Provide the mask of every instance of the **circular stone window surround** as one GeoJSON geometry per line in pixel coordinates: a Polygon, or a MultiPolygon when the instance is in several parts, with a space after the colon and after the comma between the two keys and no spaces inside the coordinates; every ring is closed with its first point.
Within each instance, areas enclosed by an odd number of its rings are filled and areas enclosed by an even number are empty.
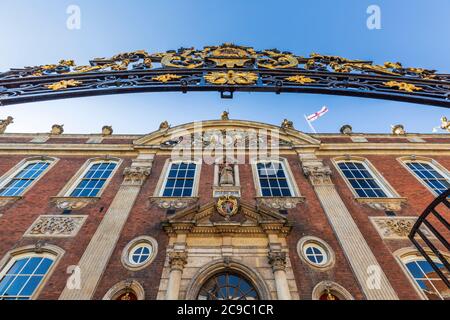
{"type": "Polygon", "coordinates": [[[128,243],[123,250],[121,257],[121,261],[124,267],[129,270],[136,271],[140,270],[146,267],[152,263],[158,252],[158,246],[157,241],[153,237],[147,236],[141,236],[136,238],[135,238],[128,243]],[[130,261],[130,254],[132,249],[141,244],[147,244],[152,247],[152,251],[149,259],[143,263],[139,264],[133,263],[135,262],[130,261]]]}
{"type": "Polygon", "coordinates": [[[305,236],[298,241],[297,248],[297,252],[301,259],[311,267],[318,270],[323,271],[332,268],[335,262],[335,256],[334,252],[330,246],[323,240],[317,237],[311,236],[305,236]],[[304,251],[305,246],[309,244],[320,247],[325,253],[327,260],[324,264],[318,264],[314,263],[308,259],[305,254],[305,249],[304,251]]]}

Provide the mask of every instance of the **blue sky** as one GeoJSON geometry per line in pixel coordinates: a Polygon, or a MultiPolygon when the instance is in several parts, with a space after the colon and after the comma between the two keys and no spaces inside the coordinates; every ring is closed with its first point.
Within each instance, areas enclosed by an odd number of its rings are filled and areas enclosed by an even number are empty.
{"type": "MultiPolygon", "coordinates": [[[[108,57],[118,53],[143,49],[154,52],[193,46],[198,48],[229,42],[253,47],[257,49],[276,48],[288,50],[300,55],[307,55],[312,52],[371,60],[377,63],[388,61],[400,61],[406,66],[423,67],[450,73],[450,40],[450,0],[317,0],[313,1],[211,0],[184,1],[142,0],[69,0],[0,0],[0,28],[2,35],[0,42],[0,70],[5,71],[11,67],[18,67],[54,63],[62,59],[73,59],[79,64],[85,64],[93,57],[108,57]],[[366,27],[367,7],[373,4],[381,7],[382,30],[370,30],[366,27]],[[71,3],[81,8],[81,30],[70,30],[66,28],[67,8],[71,3]]],[[[252,120],[278,124],[285,118],[293,120],[296,128],[306,132],[310,131],[302,115],[318,111],[323,104],[329,106],[330,112],[313,124],[319,132],[337,132],[342,124],[350,123],[357,132],[389,132],[392,124],[403,123],[408,132],[430,133],[433,127],[438,126],[442,115],[450,116],[448,109],[421,105],[360,98],[302,94],[237,93],[233,100],[221,100],[218,93],[143,93],[71,99],[8,106],[0,108],[0,118],[12,115],[16,121],[8,128],[8,132],[47,132],[54,123],[64,124],[65,133],[97,133],[104,124],[112,125],[116,133],[146,133],[156,130],[160,122],[167,119],[173,125],[197,120],[218,119],[222,110],[229,109],[231,118],[252,120]]]]}

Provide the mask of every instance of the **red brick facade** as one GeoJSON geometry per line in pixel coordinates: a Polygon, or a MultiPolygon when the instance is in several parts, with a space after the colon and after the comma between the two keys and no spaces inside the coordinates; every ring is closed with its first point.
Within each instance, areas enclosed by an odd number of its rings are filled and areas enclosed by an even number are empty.
{"type": "MultiPolygon", "coordinates": [[[[40,238],[46,243],[61,247],[65,252],[50,277],[45,283],[37,299],[58,299],[65,286],[69,275],[66,271],[70,265],[77,265],[92,237],[118,191],[123,180],[122,172],[137,156],[129,137],[114,136],[103,141],[109,150],[74,148],[73,152],[62,147],[66,144],[86,146],[87,136],[64,138],[64,136],[50,138],[47,142],[25,151],[18,148],[32,139],[16,138],[11,134],[0,138],[0,177],[23,159],[35,155],[46,155],[58,158],[57,163],[26,191],[21,199],[0,208],[0,259],[13,249],[35,244],[40,238]],[[73,213],[87,216],[87,220],[75,236],[66,238],[46,237],[42,238],[24,237],[24,233],[40,215],[62,214],[62,210],[57,208],[52,201],[89,158],[108,155],[122,159],[122,163],[106,187],[99,200],[73,213]],[[128,150],[113,151],[115,145],[128,146],[128,150]]],[[[318,148],[317,155],[332,171],[332,180],[340,196],[399,298],[404,299],[420,299],[418,292],[393,254],[398,249],[412,246],[408,239],[383,240],[368,217],[386,216],[384,211],[377,210],[356,202],[353,194],[332,161],[335,156],[346,154],[355,154],[368,160],[401,197],[408,198],[406,203],[396,216],[418,216],[436,196],[396,159],[406,155],[416,154],[433,159],[450,171],[450,154],[446,140],[435,136],[421,137],[439,147],[427,150],[426,143],[418,145],[416,149],[406,152],[402,149],[385,151],[387,143],[415,145],[404,138],[381,135],[373,138],[368,137],[368,143],[375,147],[379,144],[380,152],[351,149],[345,153],[341,149],[322,153],[318,148]]],[[[356,299],[365,299],[365,295],[358,281],[309,179],[304,175],[298,154],[289,150],[281,151],[280,156],[286,158],[298,188],[305,201],[288,211],[288,218],[293,221],[293,228],[287,239],[290,259],[300,299],[311,299],[313,289],[320,281],[332,281],[341,285],[356,299]],[[297,243],[303,236],[315,236],[326,242],[335,252],[335,262],[332,268],[323,271],[312,268],[301,259],[297,251],[297,243]]],[[[133,278],[143,286],[146,299],[156,299],[166,257],[167,235],[161,227],[161,222],[166,219],[166,211],[150,203],[149,198],[153,196],[164,167],[168,155],[157,152],[153,160],[151,172],[142,186],[93,296],[94,299],[102,299],[110,288],[120,281],[133,278]],[[132,239],[147,234],[158,241],[158,253],[150,265],[138,272],[124,268],[121,259],[124,248],[132,239]]],[[[255,204],[256,191],[251,163],[239,164],[239,177],[241,185],[241,201],[255,204]]],[[[199,206],[213,201],[214,165],[203,164],[199,184],[199,206]]],[[[322,141],[328,145],[354,144],[346,135],[324,136],[322,141]]],[[[315,139],[321,140],[321,135],[314,135],[315,139]]]]}

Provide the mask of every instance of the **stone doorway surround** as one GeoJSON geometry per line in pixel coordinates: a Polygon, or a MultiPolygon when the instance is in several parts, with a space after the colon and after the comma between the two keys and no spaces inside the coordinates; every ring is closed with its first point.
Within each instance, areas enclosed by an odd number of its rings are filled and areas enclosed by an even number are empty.
{"type": "Polygon", "coordinates": [[[238,272],[251,281],[262,299],[299,299],[297,288],[289,257],[286,238],[292,227],[287,218],[279,213],[260,209],[246,203],[240,203],[238,212],[228,220],[224,219],[217,211],[215,202],[211,202],[201,207],[188,208],[174,215],[163,222],[163,227],[170,238],[158,293],[157,299],[196,299],[201,286],[213,275],[226,270],[238,272]]]}

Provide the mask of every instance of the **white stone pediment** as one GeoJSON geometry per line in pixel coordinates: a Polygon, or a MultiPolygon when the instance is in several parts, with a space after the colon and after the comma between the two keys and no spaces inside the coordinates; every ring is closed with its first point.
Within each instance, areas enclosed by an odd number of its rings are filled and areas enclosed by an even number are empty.
{"type": "Polygon", "coordinates": [[[134,141],[134,145],[136,148],[149,146],[169,148],[179,143],[180,137],[192,137],[190,143],[195,144],[199,144],[209,143],[208,139],[215,132],[255,132],[263,136],[265,131],[271,137],[275,132],[282,146],[294,146],[303,145],[320,146],[320,141],[314,138],[309,135],[294,129],[286,128],[258,122],[238,120],[210,120],[206,121],[189,123],[170,128],[163,128],[147,135],[134,141]],[[197,138],[201,135],[206,137],[199,142],[197,138]]]}
{"type": "Polygon", "coordinates": [[[224,233],[244,233],[249,234],[273,232],[286,235],[288,234],[291,228],[291,222],[283,215],[276,212],[254,207],[246,203],[240,203],[238,211],[231,221],[217,215],[216,205],[213,201],[203,206],[190,208],[175,214],[163,222],[164,230],[168,233],[178,232],[211,234],[224,233]]]}

